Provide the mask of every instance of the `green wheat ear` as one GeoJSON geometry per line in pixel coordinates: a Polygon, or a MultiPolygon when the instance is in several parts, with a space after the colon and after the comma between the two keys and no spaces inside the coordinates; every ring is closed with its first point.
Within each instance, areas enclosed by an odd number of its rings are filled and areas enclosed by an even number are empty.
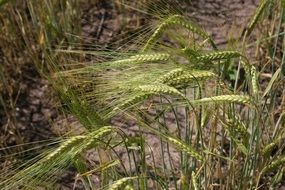
{"type": "Polygon", "coordinates": [[[148,62],[161,61],[165,61],[169,60],[170,56],[169,54],[165,53],[150,53],[146,54],[140,54],[132,56],[128,57],[130,58],[115,61],[110,63],[110,65],[119,65],[127,63],[127,64],[132,63],[141,63],[148,62]]]}
{"type": "Polygon", "coordinates": [[[128,177],[122,178],[114,182],[108,189],[109,190],[115,190],[119,189],[126,183],[131,180],[134,180],[138,178],[139,177],[135,176],[133,177],[128,177]]]}
{"type": "Polygon", "coordinates": [[[278,138],[273,142],[265,146],[263,150],[261,151],[262,155],[268,157],[274,148],[278,147],[278,146],[282,140],[284,138],[280,137],[278,138]]]}
{"type": "Polygon", "coordinates": [[[71,149],[72,148],[86,138],[86,136],[74,136],[76,137],[72,137],[60,145],[57,149],[49,154],[44,158],[43,162],[49,162],[53,160],[55,158],[62,154],[67,150],[71,149]]]}
{"type": "Polygon", "coordinates": [[[208,61],[213,61],[225,59],[230,59],[240,57],[243,55],[240,52],[236,51],[219,51],[217,52],[212,52],[199,55],[201,56],[196,57],[196,60],[201,62],[208,61]]]}
{"type": "Polygon", "coordinates": [[[186,85],[190,83],[203,81],[208,79],[217,77],[217,75],[212,72],[208,71],[197,70],[193,71],[186,72],[182,74],[181,75],[164,82],[166,84],[170,86],[186,85]]]}
{"type": "Polygon", "coordinates": [[[221,120],[222,125],[228,133],[231,138],[234,142],[240,149],[245,155],[247,155],[249,151],[248,145],[249,139],[250,134],[248,133],[246,128],[242,122],[237,118],[233,119],[227,119],[225,123],[221,120]]]}
{"type": "Polygon", "coordinates": [[[134,95],[132,96],[127,100],[122,103],[116,107],[115,107],[113,111],[116,112],[116,111],[122,109],[120,110],[125,109],[138,103],[152,96],[157,95],[172,95],[181,97],[184,99],[186,99],[186,97],[180,92],[175,88],[164,84],[162,84],[156,83],[158,84],[142,85],[132,89],[129,89],[133,91],[134,95]]]}
{"type": "Polygon", "coordinates": [[[252,98],[246,95],[222,95],[218,96],[215,96],[207,98],[204,98],[196,100],[191,101],[192,104],[197,105],[215,103],[215,104],[232,103],[237,103],[244,104],[250,107],[254,107],[254,104],[252,98]]]}
{"type": "Polygon", "coordinates": [[[247,27],[246,33],[245,36],[249,36],[253,30],[260,18],[265,9],[272,0],[263,0],[258,7],[252,19],[247,27]]]}
{"type": "Polygon", "coordinates": [[[55,173],[61,170],[66,168],[70,165],[72,160],[79,154],[88,149],[92,145],[97,145],[102,142],[97,140],[112,132],[116,128],[109,126],[105,126],[88,134],[84,136],[78,136],[72,137],[64,142],[59,147],[49,154],[36,162],[33,163],[20,171],[14,175],[7,178],[7,180],[0,182],[0,188],[4,187],[7,189],[14,189],[23,185],[31,187],[36,186],[42,182],[48,180],[45,182],[52,183],[55,177],[55,173]]]}
{"type": "Polygon", "coordinates": [[[155,81],[158,83],[162,83],[167,84],[167,82],[172,80],[172,79],[177,77],[183,74],[184,73],[185,73],[184,69],[182,68],[178,68],[176,69],[175,69],[167,73],[160,77],[155,81]]]}
{"type": "Polygon", "coordinates": [[[149,85],[142,85],[136,88],[135,87],[135,91],[139,91],[147,93],[155,94],[159,94],[174,95],[179,96],[185,99],[187,98],[180,92],[175,88],[167,85],[161,84],[151,84],[149,85]]]}
{"type": "Polygon", "coordinates": [[[168,142],[172,144],[181,151],[186,153],[200,161],[203,161],[204,160],[202,156],[194,149],[188,145],[181,141],[173,137],[166,135],[165,134],[163,138],[168,142]]]}
{"type": "Polygon", "coordinates": [[[278,159],[272,162],[268,165],[261,171],[261,175],[263,175],[270,172],[275,170],[281,167],[281,166],[285,164],[285,156],[283,156],[278,159]]]}
{"type": "Polygon", "coordinates": [[[252,86],[252,90],[253,94],[255,97],[258,96],[259,91],[258,82],[258,78],[256,69],[253,65],[251,68],[251,74],[252,78],[251,82],[252,86]]]}
{"type": "Polygon", "coordinates": [[[163,21],[158,27],[153,34],[149,39],[145,45],[142,50],[142,52],[145,52],[151,49],[159,38],[162,36],[163,32],[164,32],[171,27],[176,25],[181,26],[196,34],[197,34],[203,38],[209,40],[212,46],[216,48],[215,44],[214,43],[207,33],[197,26],[196,26],[191,22],[186,20],[186,18],[181,15],[172,15],[163,21]]]}

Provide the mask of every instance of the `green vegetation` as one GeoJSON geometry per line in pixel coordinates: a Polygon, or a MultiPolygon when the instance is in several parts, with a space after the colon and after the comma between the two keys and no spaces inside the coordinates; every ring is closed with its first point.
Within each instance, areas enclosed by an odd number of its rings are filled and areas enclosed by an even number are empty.
{"type": "Polygon", "coordinates": [[[285,57],[284,18],[285,0],[263,0],[244,33],[242,42],[234,49],[219,49],[212,38],[200,27],[195,24],[188,18],[175,12],[161,13],[157,7],[152,8],[149,2],[145,13],[154,14],[160,20],[149,31],[131,39],[131,45],[112,50],[104,50],[94,47],[88,51],[79,45],[83,42],[73,34],[79,33],[80,29],[78,14],[81,1],[66,0],[56,1],[43,0],[39,2],[25,1],[27,12],[15,2],[6,3],[2,8],[7,11],[1,13],[0,17],[9,32],[11,44],[18,37],[22,43],[16,51],[23,49],[43,76],[47,78],[59,95],[67,113],[73,114],[85,129],[80,135],[67,135],[46,146],[45,150],[32,159],[11,167],[0,178],[0,189],[36,189],[40,187],[53,190],[58,187],[57,181],[71,165],[77,169],[75,184],[80,180],[86,189],[217,189],[275,189],[281,186],[284,179],[285,164],[284,147],[285,107],[284,90],[285,57]],[[87,151],[93,151],[96,156],[96,164],[91,166],[86,157],[87,151]],[[134,121],[136,128],[135,135],[130,135],[128,121],[134,121]],[[253,55],[252,47],[263,50],[262,54],[253,55]],[[115,119],[122,119],[122,126],[116,126],[115,119]],[[87,55],[92,56],[90,63],[84,63],[87,55]],[[254,32],[259,25],[266,29],[254,32]],[[93,180],[94,175],[98,176],[98,181],[93,180]],[[229,74],[235,73],[234,80],[229,74]]]}

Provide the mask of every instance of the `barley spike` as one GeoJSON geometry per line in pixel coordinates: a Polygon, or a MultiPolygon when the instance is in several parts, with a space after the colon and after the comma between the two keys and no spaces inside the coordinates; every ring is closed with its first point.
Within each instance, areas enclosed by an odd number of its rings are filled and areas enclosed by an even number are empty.
{"type": "Polygon", "coordinates": [[[176,95],[180,96],[184,98],[187,98],[184,95],[175,88],[167,85],[161,84],[153,84],[149,85],[142,85],[136,88],[135,90],[141,91],[146,93],[157,94],[161,94],[176,95]]]}
{"type": "Polygon", "coordinates": [[[116,190],[118,189],[128,181],[131,180],[133,180],[139,178],[136,176],[134,177],[126,177],[118,180],[113,183],[108,189],[109,190],[116,190]]]}
{"type": "Polygon", "coordinates": [[[249,96],[243,95],[222,95],[218,96],[215,96],[207,98],[204,98],[192,101],[193,104],[200,104],[217,103],[239,103],[247,105],[251,107],[253,106],[253,102],[251,98],[249,96]]]}
{"type": "Polygon", "coordinates": [[[187,84],[192,82],[204,80],[210,78],[216,77],[217,76],[213,73],[209,71],[193,71],[195,72],[190,72],[182,74],[182,75],[175,77],[177,78],[168,79],[170,80],[163,82],[166,84],[172,86],[187,84]]]}
{"type": "Polygon", "coordinates": [[[72,137],[63,143],[62,144],[61,146],[57,148],[57,149],[46,156],[43,161],[46,162],[47,162],[57,157],[65,151],[70,149],[75,145],[79,143],[87,137],[85,136],[76,136],[72,137]]]}
{"type": "Polygon", "coordinates": [[[247,28],[246,35],[244,36],[249,36],[253,30],[258,21],[266,7],[267,7],[268,3],[270,3],[271,0],[263,0],[257,9],[254,15],[247,28]]]}
{"type": "Polygon", "coordinates": [[[283,156],[277,160],[273,162],[269,165],[264,168],[261,172],[261,175],[263,175],[269,172],[273,171],[281,166],[285,164],[285,156],[283,156]]]}
{"type": "Polygon", "coordinates": [[[229,59],[238,57],[242,56],[240,52],[234,51],[220,51],[218,52],[214,52],[202,54],[202,55],[197,57],[196,60],[200,62],[208,61],[212,61],[225,59],[229,59]]]}
{"type": "Polygon", "coordinates": [[[186,20],[183,16],[179,15],[173,15],[169,17],[165,20],[165,21],[161,23],[150,38],[147,42],[145,46],[143,47],[142,52],[145,52],[152,48],[152,47],[155,43],[158,40],[165,30],[174,25],[178,25],[184,27],[189,30],[201,36],[202,38],[210,40],[210,42],[214,48],[215,46],[213,42],[206,32],[205,32],[200,28],[196,26],[194,26],[194,24],[186,20]]]}

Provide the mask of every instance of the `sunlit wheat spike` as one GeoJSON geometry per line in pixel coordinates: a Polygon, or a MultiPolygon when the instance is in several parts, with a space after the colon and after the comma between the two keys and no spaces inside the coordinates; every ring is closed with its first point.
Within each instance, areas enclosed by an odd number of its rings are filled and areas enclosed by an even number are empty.
{"type": "Polygon", "coordinates": [[[113,183],[108,189],[109,190],[116,190],[123,186],[125,183],[131,180],[137,179],[139,177],[135,176],[133,177],[126,177],[118,180],[113,183]]]}
{"type": "Polygon", "coordinates": [[[199,190],[198,186],[197,179],[195,172],[192,172],[191,179],[194,189],[195,190],[199,190]]]}
{"type": "Polygon", "coordinates": [[[72,137],[63,143],[62,144],[61,146],[57,148],[57,149],[46,156],[43,161],[46,162],[48,162],[57,157],[61,154],[65,152],[64,151],[71,149],[74,145],[78,144],[87,137],[85,136],[74,136],[76,137],[72,137]]]}
{"type": "Polygon", "coordinates": [[[167,61],[170,57],[170,55],[166,53],[150,53],[148,54],[140,54],[132,56],[128,57],[130,58],[114,61],[115,62],[111,62],[111,64],[115,64],[132,63],[140,63],[154,61],[167,61]]]}
{"type": "Polygon", "coordinates": [[[253,107],[253,103],[252,98],[246,95],[219,95],[221,96],[216,96],[205,98],[200,99],[192,101],[193,104],[205,104],[214,103],[218,104],[225,103],[237,103],[244,104],[248,106],[253,107]]]}
{"type": "Polygon", "coordinates": [[[248,141],[249,135],[250,135],[247,130],[246,126],[244,124],[240,119],[236,117],[235,119],[228,119],[227,121],[229,124],[230,125],[236,128],[235,129],[234,131],[236,131],[239,135],[245,142],[248,141]]]}
{"type": "Polygon", "coordinates": [[[285,156],[280,157],[282,158],[277,159],[277,160],[272,162],[272,163],[268,165],[261,171],[261,175],[263,175],[270,172],[275,170],[279,168],[283,165],[285,164],[285,156]]]}
{"type": "Polygon", "coordinates": [[[156,94],[160,94],[175,95],[180,96],[184,98],[185,98],[185,96],[175,88],[167,85],[161,84],[151,84],[149,85],[144,85],[138,86],[138,87],[134,89],[140,91],[147,93],[156,94]]]}
{"type": "Polygon", "coordinates": [[[98,141],[98,139],[110,133],[115,130],[115,128],[111,126],[104,126],[99,129],[94,131],[89,134],[88,135],[84,142],[83,141],[83,146],[81,151],[89,148],[93,144],[98,141]]]}
{"type": "Polygon", "coordinates": [[[196,82],[203,81],[203,80],[216,77],[216,74],[212,73],[214,72],[206,71],[200,71],[196,70],[198,71],[188,72],[186,74],[186,72],[181,75],[164,82],[166,84],[171,86],[182,85],[188,84],[192,82],[196,82]]]}
{"type": "Polygon", "coordinates": [[[252,90],[254,95],[258,95],[259,89],[258,91],[259,87],[258,89],[258,84],[257,79],[258,81],[257,76],[257,72],[255,67],[253,65],[251,68],[251,73],[252,79],[251,77],[252,81],[252,90]]]}
{"type": "Polygon", "coordinates": [[[132,186],[128,185],[123,189],[126,190],[134,190],[134,188],[132,186]]]}
{"type": "Polygon", "coordinates": [[[208,61],[213,61],[217,60],[228,59],[240,57],[242,56],[240,52],[236,51],[218,51],[220,52],[216,52],[206,53],[196,58],[196,60],[201,62],[208,61]]]}
{"type": "Polygon", "coordinates": [[[155,81],[158,83],[167,83],[167,81],[172,80],[172,79],[177,77],[184,73],[184,72],[183,68],[179,68],[175,69],[167,73],[160,77],[155,81]]]}
{"type": "Polygon", "coordinates": [[[241,60],[241,62],[240,62],[245,71],[247,77],[250,78],[251,78],[251,67],[252,67],[247,61],[241,60]]]}
{"type": "Polygon", "coordinates": [[[168,142],[172,144],[181,151],[186,153],[200,161],[203,161],[203,158],[195,149],[181,141],[175,138],[168,135],[164,135],[164,137],[163,138],[168,142]]]}
{"type": "Polygon", "coordinates": [[[249,150],[247,144],[248,146],[249,134],[246,129],[244,125],[240,122],[235,120],[234,122],[232,119],[227,119],[227,121],[225,124],[221,119],[222,125],[228,133],[231,138],[244,154],[247,155],[249,150]]]}
{"type": "Polygon", "coordinates": [[[113,111],[115,112],[119,110],[120,109],[124,109],[128,107],[132,106],[142,101],[148,99],[151,95],[152,97],[153,93],[141,93],[137,94],[130,98],[114,108],[113,111]]]}
{"type": "Polygon", "coordinates": [[[247,27],[246,36],[249,36],[253,30],[261,16],[267,6],[271,1],[272,0],[263,0],[258,7],[252,19],[248,25],[247,27]]]}
{"type": "Polygon", "coordinates": [[[91,170],[82,174],[79,175],[81,176],[87,176],[91,175],[95,173],[101,172],[120,164],[120,161],[118,160],[113,160],[111,161],[106,163],[97,168],[91,170]]]}
{"type": "Polygon", "coordinates": [[[165,31],[172,26],[179,25],[177,26],[181,26],[197,34],[203,38],[205,39],[209,39],[210,42],[213,46],[214,44],[213,42],[207,34],[206,32],[205,32],[200,28],[196,26],[192,23],[191,22],[186,20],[186,18],[181,15],[173,15],[169,17],[166,20],[160,24],[153,34],[149,39],[144,47],[143,46],[142,52],[145,52],[152,48],[152,47],[161,36],[163,33],[165,31]]]}
{"type": "Polygon", "coordinates": [[[277,139],[273,142],[265,146],[263,150],[261,152],[263,156],[269,156],[269,155],[272,151],[274,148],[278,147],[278,145],[282,139],[283,138],[279,138],[277,139]]]}

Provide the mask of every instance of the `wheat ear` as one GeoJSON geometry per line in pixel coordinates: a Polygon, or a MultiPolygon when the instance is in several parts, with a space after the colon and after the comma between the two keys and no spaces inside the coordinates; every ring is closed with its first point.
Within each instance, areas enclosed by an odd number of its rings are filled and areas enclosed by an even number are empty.
{"type": "Polygon", "coordinates": [[[207,98],[197,99],[199,100],[194,100],[191,102],[195,105],[214,103],[220,104],[223,103],[238,103],[247,105],[251,107],[254,105],[252,100],[249,96],[243,95],[221,95],[219,96],[215,96],[207,98]]]}
{"type": "Polygon", "coordinates": [[[272,151],[274,148],[278,147],[278,143],[279,145],[282,139],[280,136],[278,139],[277,139],[273,142],[265,146],[263,150],[261,152],[263,156],[269,156],[269,155],[272,151]]]}
{"type": "Polygon", "coordinates": [[[184,73],[180,75],[181,76],[174,77],[164,82],[166,84],[170,86],[174,86],[181,85],[190,84],[188,83],[202,81],[207,79],[216,77],[216,74],[212,73],[214,72],[206,71],[200,71],[196,70],[198,71],[186,72],[184,73]]]}
{"type": "Polygon", "coordinates": [[[229,59],[239,57],[243,56],[242,55],[240,52],[236,51],[217,51],[219,52],[214,52],[202,54],[201,56],[196,57],[196,60],[201,62],[208,61],[212,61],[225,59],[229,59]]]}
{"type": "Polygon", "coordinates": [[[263,12],[267,6],[271,1],[272,0],[263,0],[258,7],[252,19],[247,27],[246,34],[246,36],[249,36],[253,30],[257,23],[263,12]]]}
{"type": "Polygon", "coordinates": [[[183,69],[184,68],[178,68],[176,69],[175,69],[169,72],[158,78],[155,82],[158,83],[163,83],[167,84],[166,83],[174,78],[175,78],[181,75],[185,72],[183,69]]]}
{"type": "Polygon", "coordinates": [[[194,149],[188,145],[181,141],[175,138],[168,135],[164,135],[166,134],[162,135],[164,139],[168,142],[172,144],[176,147],[181,151],[186,153],[200,161],[203,161],[204,160],[202,156],[194,149]]]}
{"type": "Polygon", "coordinates": [[[167,61],[170,57],[170,55],[166,53],[150,53],[148,54],[140,54],[132,56],[128,57],[130,58],[114,61],[110,63],[113,64],[117,64],[132,63],[141,63],[145,62],[160,61],[167,61]]]}
{"type": "Polygon", "coordinates": [[[85,136],[74,136],[76,137],[72,137],[63,143],[62,144],[61,146],[57,148],[57,149],[46,156],[43,161],[46,162],[48,162],[52,160],[60,155],[67,150],[71,149],[72,148],[77,144],[78,144],[87,137],[85,136]]]}
{"type": "Polygon", "coordinates": [[[139,177],[135,176],[133,177],[128,177],[122,178],[114,182],[108,189],[109,190],[116,190],[123,186],[125,183],[131,180],[137,179],[139,177]]]}
{"type": "Polygon", "coordinates": [[[149,39],[145,45],[142,50],[142,52],[145,52],[152,48],[152,47],[159,38],[160,38],[164,31],[165,31],[172,26],[176,25],[184,27],[189,30],[205,39],[208,39],[212,45],[212,46],[216,47],[215,46],[213,42],[206,32],[205,32],[200,28],[196,26],[192,23],[186,20],[185,17],[184,17],[180,15],[173,15],[169,17],[164,21],[160,24],[153,34],[149,39]]]}
{"type": "Polygon", "coordinates": [[[175,88],[164,84],[151,84],[149,85],[141,85],[134,89],[137,91],[139,91],[147,93],[155,94],[159,94],[174,95],[179,96],[186,99],[186,97],[180,92],[175,88]]]}
{"type": "Polygon", "coordinates": [[[263,175],[270,172],[275,170],[281,166],[285,164],[285,156],[280,157],[282,158],[277,159],[277,160],[272,162],[272,163],[267,166],[261,171],[261,175],[263,175]]]}
{"type": "Polygon", "coordinates": [[[98,141],[98,139],[106,135],[111,133],[115,128],[111,126],[106,126],[102,127],[100,129],[96,130],[95,131],[90,133],[83,143],[83,145],[80,151],[82,151],[88,149],[93,144],[98,141]]]}
{"type": "Polygon", "coordinates": [[[150,97],[150,96],[162,94],[169,95],[176,95],[181,97],[184,99],[186,99],[186,97],[180,92],[175,88],[162,84],[152,84],[150,85],[142,85],[132,89],[134,91],[135,95],[122,103],[116,107],[115,107],[113,111],[117,111],[119,109],[124,109],[128,107],[129,106],[135,105],[135,104],[140,102],[150,97]]]}
{"type": "Polygon", "coordinates": [[[258,82],[258,80],[256,68],[253,66],[251,68],[251,73],[252,79],[251,77],[252,81],[251,79],[252,86],[252,90],[254,95],[257,96],[259,91],[258,84],[257,80],[258,82]]]}

